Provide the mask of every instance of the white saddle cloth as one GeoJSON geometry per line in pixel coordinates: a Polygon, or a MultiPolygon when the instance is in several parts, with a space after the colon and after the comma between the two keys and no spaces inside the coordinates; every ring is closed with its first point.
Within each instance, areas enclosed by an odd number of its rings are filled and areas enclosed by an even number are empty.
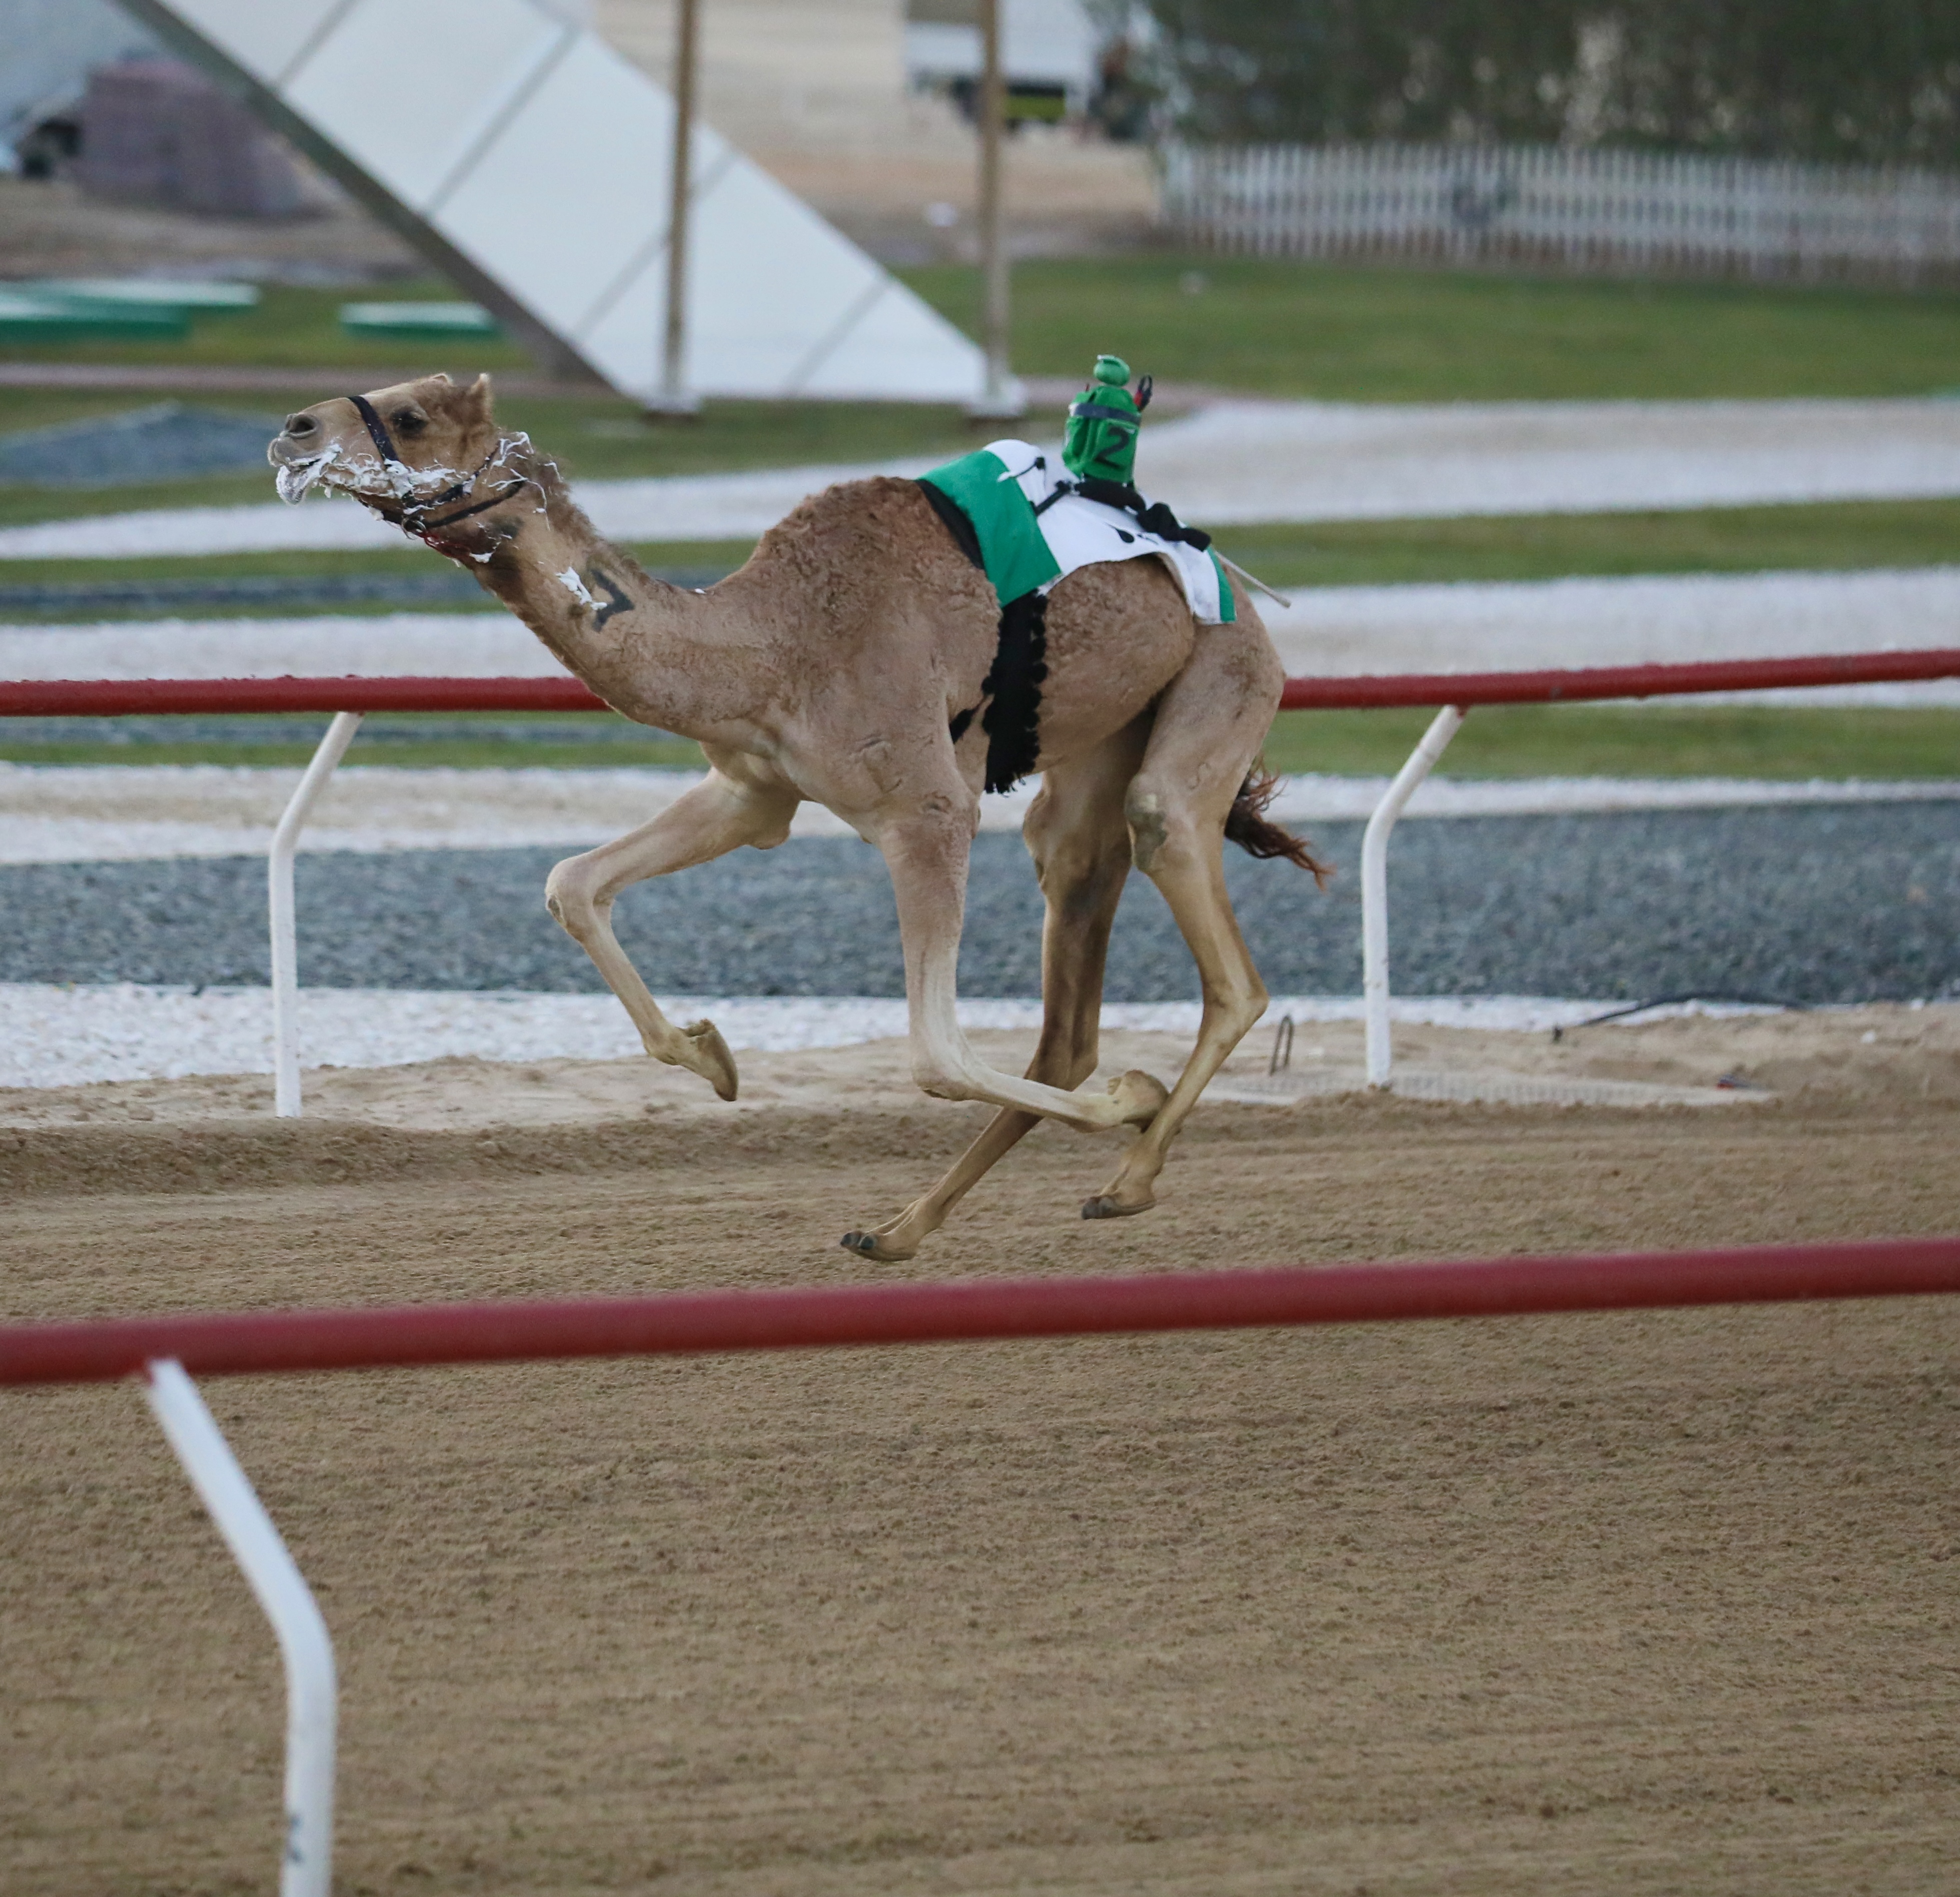
{"type": "MultiPolygon", "coordinates": [[[[1037,513],[1037,524],[1061,573],[1045,591],[1082,566],[1153,555],[1163,560],[1182,584],[1195,619],[1201,624],[1217,624],[1231,616],[1229,589],[1211,552],[1144,532],[1131,514],[1074,494],[1068,494],[1037,513]]],[[[1027,442],[1010,438],[988,443],[985,451],[998,457],[1039,511],[1060,482],[1068,478],[1058,455],[1047,454],[1027,442]]]]}

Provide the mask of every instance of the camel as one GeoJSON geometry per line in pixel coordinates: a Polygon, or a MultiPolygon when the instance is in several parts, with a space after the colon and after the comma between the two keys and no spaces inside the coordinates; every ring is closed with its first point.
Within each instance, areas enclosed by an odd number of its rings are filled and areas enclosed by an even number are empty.
{"type": "Polygon", "coordinates": [[[692,1071],[733,1100],[737,1066],[711,1022],[670,1023],[616,939],[610,909],[622,889],[748,847],[780,845],[804,799],[832,810],[883,855],[894,888],[902,940],[912,1078],[929,1096],[991,1103],[994,1119],[943,1178],[892,1217],[841,1241],[876,1262],[910,1259],[988,1170],[1043,1117],[1087,1132],[1138,1128],[1108,1183],[1081,1205],[1088,1219],[1147,1211],[1169,1144],[1214,1074],[1263,1012],[1268,998],[1237,926],[1223,877],[1223,839],[1318,870],[1303,845],[1262,816],[1272,784],[1258,762],[1283,687],[1282,666],[1249,597],[1236,590],[1236,622],[1200,627],[1164,563],[1151,558],[1083,568],[1055,587],[1047,611],[1047,674],[1039,695],[1039,789],[1023,829],[1044,895],[1043,1023],[1033,1059],[1019,1078],[986,1065],[956,1019],[956,972],[970,846],[978,825],[986,741],[973,717],[995,655],[1001,603],[912,481],[881,477],[839,484],[806,501],[765,536],[741,570],[705,591],[667,585],[596,533],[549,459],[496,425],[488,377],[463,387],[438,374],[356,396],[333,396],[291,415],[268,450],[283,498],[298,501],[315,482],[352,496],[476,575],[562,663],[624,716],[698,742],[710,768],[705,780],[640,829],[556,865],[546,885],[548,909],[591,958],[656,1060],[692,1071]],[[1197,1043],[1173,1087],[1132,1069],[1093,1093],[1106,950],[1122,888],[1133,864],[1161,891],[1198,967],[1203,1004],[1197,1043]]]}

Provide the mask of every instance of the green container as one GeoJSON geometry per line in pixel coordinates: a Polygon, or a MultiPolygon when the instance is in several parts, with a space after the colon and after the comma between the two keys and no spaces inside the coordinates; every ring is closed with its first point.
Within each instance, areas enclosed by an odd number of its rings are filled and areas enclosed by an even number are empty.
{"type": "Polygon", "coordinates": [[[164,340],[179,339],[188,333],[188,320],[180,310],[169,307],[116,308],[72,304],[43,295],[0,291],[0,343],[85,341],[116,338],[164,340]]]}
{"type": "Polygon", "coordinates": [[[113,315],[127,313],[141,317],[157,313],[173,313],[186,320],[197,316],[247,314],[259,305],[259,291],[250,284],[145,279],[42,279],[18,286],[23,293],[81,311],[113,315]]]}
{"type": "Polygon", "coordinates": [[[355,336],[409,339],[431,337],[495,339],[502,333],[493,316],[480,305],[466,302],[427,302],[421,303],[360,303],[342,305],[339,314],[342,330],[355,336]]]}

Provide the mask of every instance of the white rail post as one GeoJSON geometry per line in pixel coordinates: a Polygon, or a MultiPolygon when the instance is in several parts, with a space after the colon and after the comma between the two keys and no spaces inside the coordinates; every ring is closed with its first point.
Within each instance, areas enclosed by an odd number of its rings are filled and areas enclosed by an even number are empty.
{"type": "Polygon", "coordinates": [[[272,1626],[284,1661],[288,1693],[287,1743],[285,1782],[285,1837],[280,1880],[280,1897],[329,1897],[336,1759],[337,1686],[332,1638],[304,1580],[189,1377],[177,1361],[163,1358],[146,1365],[145,1390],[152,1412],[272,1626]]]}
{"type": "Polygon", "coordinates": [[[269,858],[268,872],[276,1117],[299,1117],[301,1112],[298,1034],[294,862],[298,836],[311,810],[359,727],[361,714],[342,712],[335,715],[275,829],[269,858]]]}
{"type": "Polygon", "coordinates": [[[1367,1080],[1370,1087],[1386,1088],[1390,1083],[1392,1065],[1388,958],[1386,864],[1389,838],[1411,796],[1430,773],[1465,719],[1464,708],[1452,705],[1440,710],[1372,814],[1364,834],[1361,860],[1367,1080]]]}

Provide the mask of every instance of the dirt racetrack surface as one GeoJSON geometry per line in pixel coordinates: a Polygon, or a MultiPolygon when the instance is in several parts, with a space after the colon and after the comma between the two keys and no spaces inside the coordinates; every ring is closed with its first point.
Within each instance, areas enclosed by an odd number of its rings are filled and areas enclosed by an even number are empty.
{"type": "MultiPolygon", "coordinates": [[[[1002,1893],[1623,1894],[1946,1892],[1960,1814],[1959,1307],[1932,1298],[1860,1304],[208,1382],[205,1392],[315,1587],[338,1645],[344,1696],[337,1889],[347,1893],[649,1893],[706,1897],[1002,1893]]],[[[1898,1086],[1839,1061],[1760,1106],[1633,1112],[1338,1100],[1204,1108],[1147,1217],[1085,1225],[1074,1206],[1113,1167],[1114,1144],[1042,1128],[914,1265],[879,1272],[835,1249],[836,1234],[912,1195],[979,1119],[970,1108],[760,1099],[743,1112],[380,1113],[404,1088],[460,1088],[472,1064],[362,1077],[369,1112],[278,1124],[211,1083],[159,1083],[0,1121],[5,1311],[11,1317],[634,1291],[914,1275],[1094,1272],[1960,1230],[1960,1120],[1949,1067],[1898,1049],[1898,1086]]],[[[272,1638],[132,1388],[0,1393],[0,1881],[11,1897],[145,1897],[269,1889],[277,1868],[282,1694],[272,1638]]],[[[479,1094],[571,1088],[479,1070],[479,1094]]]]}

